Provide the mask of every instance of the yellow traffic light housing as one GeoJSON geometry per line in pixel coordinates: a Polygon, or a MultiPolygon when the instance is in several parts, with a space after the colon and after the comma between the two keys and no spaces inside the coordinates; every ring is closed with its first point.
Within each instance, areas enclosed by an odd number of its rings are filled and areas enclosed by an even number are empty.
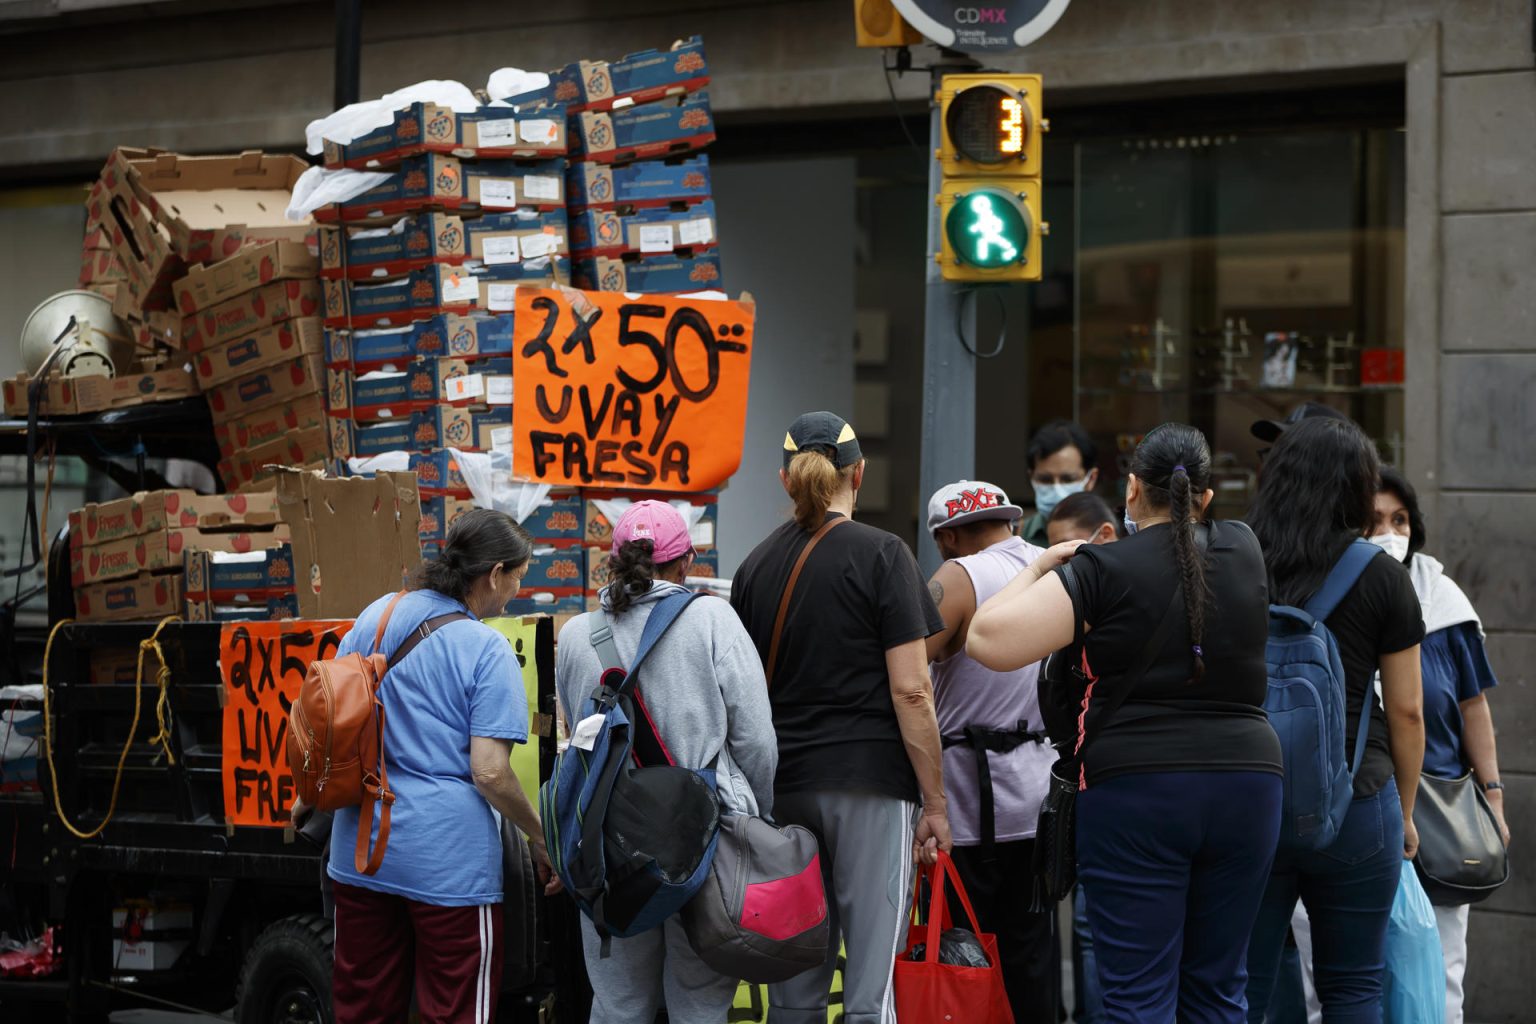
{"type": "Polygon", "coordinates": [[[941,212],[941,251],[937,256],[945,280],[980,282],[1028,281],[1041,279],[1041,236],[1049,231],[1041,216],[1042,133],[1049,127],[1042,114],[1042,88],[1040,75],[984,74],[944,75],[938,99],[942,126],[940,151],[934,156],[941,162],[942,191],[935,199],[941,212]]]}

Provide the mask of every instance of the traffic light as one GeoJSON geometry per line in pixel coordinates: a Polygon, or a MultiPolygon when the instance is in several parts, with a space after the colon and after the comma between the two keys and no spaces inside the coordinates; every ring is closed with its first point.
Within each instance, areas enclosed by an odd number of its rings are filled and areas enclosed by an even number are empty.
{"type": "Polygon", "coordinates": [[[944,75],[940,87],[941,148],[935,156],[941,162],[941,192],[935,199],[941,215],[941,251],[936,255],[944,280],[975,282],[1006,282],[1040,280],[1042,273],[1040,239],[1049,229],[1041,219],[1041,134],[1049,125],[1042,117],[1041,78],[1034,74],[983,74],[944,75]]]}

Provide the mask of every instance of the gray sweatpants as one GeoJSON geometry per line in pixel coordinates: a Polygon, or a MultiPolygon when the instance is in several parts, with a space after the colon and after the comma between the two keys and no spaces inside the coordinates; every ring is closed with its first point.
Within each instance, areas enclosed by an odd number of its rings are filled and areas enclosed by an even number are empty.
{"type": "Polygon", "coordinates": [[[832,935],[827,963],[770,988],[769,1024],[826,1024],[829,993],[839,954],[839,936],[847,950],[843,976],[844,1016],[845,1024],[896,1024],[892,979],[893,963],[905,942],[913,880],[912,846],[919,807],[910,802],[865,792],[824,792],[789,793],[776,797],[774,815],[777,823],[802,825],[818,836],[832,935]]]}
{"type": "Polygon", "coordinates": [[[739,982],[715,972],[700,961],[689,945],[679,916],[667,920],[663,926],[630,938],[611,938],[609,958],[600,957],[600,940],[590,920],[584,914],[581,920],[585,963],[594,994],[589,1024],[650,1024],[664,1004],[670,1024],[724,1024],[739,982]]]}

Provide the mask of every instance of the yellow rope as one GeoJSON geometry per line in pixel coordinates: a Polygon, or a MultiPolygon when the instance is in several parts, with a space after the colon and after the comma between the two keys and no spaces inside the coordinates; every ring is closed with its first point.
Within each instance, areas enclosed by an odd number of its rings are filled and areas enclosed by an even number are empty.
{"type": "Polygon", "coordinates": [[[61,619],[51,630],[46,644],[43,671],[44,726],[44,749],[55,810],[60,820],[70,833],[81,839],[91,839],[102,833],[114,815],[126,762],[140,721],[144,654],[153,649],[161,665],[159,676],[160,696],[156,706],[162,732],[151,742],[160,742],[169,756],[167,723],[161,710],[166,706],[169,671],[157,638],[166,625],[180,619],[171,615],[160,622],[149,639],[141,642],[135,686],[133,719],[119,757],[108,809],[102,821],[89,832],[82,831],[70,822],[63,809],[54,762],[52,730],[50,670],[52,646],[61,628],[72,623],[72,619],[61,619]]]}

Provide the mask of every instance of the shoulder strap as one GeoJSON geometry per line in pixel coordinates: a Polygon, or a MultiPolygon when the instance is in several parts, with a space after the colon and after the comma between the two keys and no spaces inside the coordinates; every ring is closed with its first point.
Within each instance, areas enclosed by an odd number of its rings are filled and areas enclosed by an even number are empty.
{"type": "Polygon", "coordinates": [[[388,624],[396,607],[408,591],[402,589],[395,594],[387,605],[379,620],[372,645],[370,649],[370,654],[378,653],[388,624]]]}
{"type": "Polygon", "coordinates": [[[631,678],[635,677],[642,663],[653,647],[693,600],[704,595],[696,593],[677,593],[661,599],[653,606],[644,626],[633,663],[626,668],[619,654],[613,638],[612,623],[606,611],[599,609],[595,614],[595,623],[588,638],[606,671],[619,670],[631,678]]]}
{"type": "Polygon", "coordinates": [[[825,522],[815,533],[803,549],[794,565],[783,590],[777,611],[770,646],[766,674],[767,685],[771,689],[775,673],[779,646],[791,598],[803,568],[812,551],[831,530],[849,521],[847,517],[839,516],[825,522]]]}
{"type": "MultiPolygon", "coordinates": [[[[1085,736],[1076,752],[1079,757],[1088,746],[1103,730],[1131,692],[1141,681],[1157,656],[1164,648],[1180,615],[1184,611],[1182,584],[1180,584],[1169,602],[1155,631],[1139,655],[1138,660],[1131,672],[1127,673],[1102,707],[1097,724],[1098,728],[1093,736],[1085,736]]],[[[1077,630],[1082,631],[1081,616],[1077,630]]]]}
{"type": "Polygon", "coordinates": [[[1081,647],[1084,635],[1084,628],[1081,591],[1074,568],[1069,560],[1061,565],[1059,574],[1066,589],[1073,608],[1074,622],[1074,636],[1072,644],[1074,649],[1081,647]]]}
{"type": "Polygon", "coordinates": [[[461,620],[467,620],[471,617],[461,612],[450,612],[424,620],[395,651],[388,661],[388,668],[392,668],[405,658],[419,644],[434,632],[450,622],[461,620]]]}
{"type": "Polygon", "coordinates": [[[1382,549],[1363,538],[1356,538],[1344,551],[1318,590],[1304,605],[1304,610],[1319,622],[1326,620],[1353,587],[1371,561],[1382,549]]]}

